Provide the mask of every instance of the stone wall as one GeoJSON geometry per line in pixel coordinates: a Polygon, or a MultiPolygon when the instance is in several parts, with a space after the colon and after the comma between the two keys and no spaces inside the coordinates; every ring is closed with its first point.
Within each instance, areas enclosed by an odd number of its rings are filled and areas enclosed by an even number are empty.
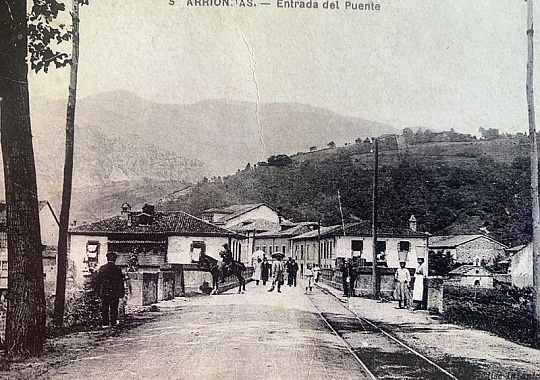
{"type": "Polygon", "coordinates": [[[158,287],[159,273],[141,272],[128,272],[128,277],[127,304],[134,306],[143,306],[152,304],[158,302],[158,287]]]}

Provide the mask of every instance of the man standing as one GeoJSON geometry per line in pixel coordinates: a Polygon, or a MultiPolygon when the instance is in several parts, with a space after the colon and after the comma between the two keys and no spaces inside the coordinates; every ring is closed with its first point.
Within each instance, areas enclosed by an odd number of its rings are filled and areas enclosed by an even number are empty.
{"type": "Polygon", "coordinates": [[[269,278],[271,270],[271,265],[267,260],[266,256],[263,256],[261,266],[261,279],[263,283],[263,287],[265,285],[269,278]]]}
{"type": "Polygon", "coordinates": [[[398,301],[398,306],[400,309],[403,307],[407,308],[409,300],[409,286],[411,279],[409,269],[405,268],[406,262],[401,261],[400,264],[400,268],[396,269],[395,276],[396,287],[395,296],[398,301]]]}
{"type": "Polygon", "coordinates": [[[287,262],[288,281],[288,285],[290,286],[294,285],[296,288],[297,282],[297,273],[299,269],[298,265],[295,260],[294,258],[290,258],[288,264],[287,262]]]}
{"type": "Polygon", "coordinates": [[[107,253],[107,263],[99,268],[95,281],[97,294],[101,299],[101,310],[103,327],[114,326],[117,324],[119,299],[124,297],[125,293],[124,282],[124,276],[120,268],[115,263],[117,256],[115,253],[107,253]]]}
{"type": "Polygon", "coordinates": [[[281,260],[284,258],[284,254],[280,253],[274,253],[272,256],[275,260],[272,266],[272,271],[274,278],[272,283],[272,287],[267,291],[272,292],[274,289],[277,284],[277,292],[281,294],[281,287],[284,283],[284,264],[281,260]]]}

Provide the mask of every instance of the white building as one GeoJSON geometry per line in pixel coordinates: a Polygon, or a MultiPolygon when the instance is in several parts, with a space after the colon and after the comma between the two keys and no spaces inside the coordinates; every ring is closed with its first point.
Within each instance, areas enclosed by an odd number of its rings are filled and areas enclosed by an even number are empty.
{"type": "Polygon", "coordinates": [[[227,229],[250,220],[264,220],[279,225],[285,221],[285,220],[280,213],[263,203],[253,204],[233,205],[221,208],[214,208],[205,210],[202,215],[202,219],[212,223],[213,224],[227,229]]]}
{"type": "Polygon", "coordinates": [[[223,244],[228,243],[236,259],[246,261],[248,257],[242,252],[240,243],[244,236],[229,230],[219,227],[183,212],[164,212],[154,211],[154,206],[144,205],[142,211],[132,212],[127,204],[124,204],[120,215],[98,221],[90,224],[73,227],[69,232],[69,253],[70,275],[77,286],[82,285],[86,274],[93,272],[101,265],[106,264],[106,254],[113,251],[118,255],[117,264],[126,268],[135,261],[139,270],[156,271],[165,264],[187,264],[197,260],[202,249],[208,255],[218,259],[223,244]]]}
{"type": "MultiPolygon", "coordinates": [[[[333,268],[336,258],[340,257],[347,258],[357,257],[363,265],[373,265],[373,240],[370,222],[359,222],[345,225],[345,229],[340,225],[325,227],[291,238],[292,250],[292,256],[296,258],[301,267],[320,261],[322,268],[333,268]]],[[[401,260],[405,260],[407,268],[417,268],[417,257],[425,257],[427,250],[428,234],[416,231],[415,226],[411,223],[411,228],[393,229],[380,228],[377,235],[377,249],[378,265],[397,269],[401,260]]]]}

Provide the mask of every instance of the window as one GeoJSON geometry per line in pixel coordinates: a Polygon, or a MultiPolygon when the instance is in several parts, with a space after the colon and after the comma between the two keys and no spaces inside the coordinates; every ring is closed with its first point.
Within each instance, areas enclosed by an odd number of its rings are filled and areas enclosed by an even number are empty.
{"type": "Polygon", "coordinates": [[[0,232],[0,248],[7,248],[7,233],[5,232],[0,232]]]}
{"type": "Polygon", "coordinates": [[[100,246],[100,242],[91,240],[92,241],[88,241],[86,247],[86,251],[87,257],[89,261],[98,261],[98,258],[100,246]]]}
{"type": "Polygon", "coordinates": [[[206,251],[206,246],[204,241],[193,241],[190,246],[190,254],[191,262],[198,261],[201,253],[206,251]]]}
{"type": "Polygon", "coordinates": [[[3,278],[7,278],[8,276],[8,261],[0,261],[0,277],[3,278]]]}
{"type": "Polygon", "coordinates": [[[262,247],[262,251],[266,253],[266,247],[264,244],[262,247]]]}
{"type": "Polygon", "coordinates": [[[377,241],[376,244],[376,252],[377,254],[381,253],[386,252],[386,241],[377,241]]]}
{"type": "Polygon", "coordinates": [[[351,250],[355,252],[362,252],[363,250],[363,240],[352,240],[351,243],[351,250]]]}
{"type": "Polygon", "coordinates": [[[286,247],[284,244],[282,247],[282,251],[285,255],[286,251],[286,247]]]}
{"type": "Polygon", "coordinates": [[[409,252],[410,250],[410,242],[408,241],[399,241],[398,244],[398,251],[405,251],[409,252]]]}

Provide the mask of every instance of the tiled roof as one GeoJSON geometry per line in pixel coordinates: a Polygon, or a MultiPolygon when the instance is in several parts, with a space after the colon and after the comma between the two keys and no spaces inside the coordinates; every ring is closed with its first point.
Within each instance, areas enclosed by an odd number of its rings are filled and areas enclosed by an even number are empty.
{"type": "MultiPolygon", "coordinates": [[[[372,236],[372,230],[371,223],[366,221],[354,223],[345,225],[345,234],[343,231],[343,225],[338,225],[327,227],[321,227],[320,235],[321,237],[340,236],[345,236],[368,237],[372,236]]],[[[378,237],[428,237],[427,233],[415,231],[403,228],[390,228],[380,227],[377,232],[378,237]]],[[[319,237],[319,232],[316,230],[291,238],[293,239],[307,239],[319,237]]]]}
{"type": "Polygon", "coordinates": [[[279,229],[280,230],[271,230],[262,233],[257,236],[259,237],[265,237],[284,238],[297,236],[308,232],[313,231],[314,227],[312,227],[318,223],[310,222],[302,222],[298,223],[294,223],[293,227],[287,228],[283,230],[279,229]]]}
{"type": "Polygon", "coordinates": [[[229,228],[231,230],[238,232],[250,232],[255,230],[257,232],[275,231],[280,229],[280,225],[276,223],[263,219],[249,219],[245,221],[229,228]]]}
{"type": "Polygon", "coordinates": [[[473,235],[462,235],[440,236],[431,236],[428,244],[429,248],[443,248],[456,247],[458,246],[479,238],[485,238],[499,244],[504,247],[502,243],[498,242],[490,237],[484,235],[478,234],[473,235]]]}
{"type": "Polygon", "coordinates": [[[133,213],[133,221],[131,226],[128,226],[128,220],[121,216],[116,216],[105,219],[89,224],[77,226],[70,229],[70,234],[90,235],[129,234],[144,234],[149,235],[153,234],[170,235],[186,235],[209,236],[230,236],[237,235],[235,232],[221,228],[181,211],[179,212],[155,212],[151,225],[138,225],[137,220],[136,213],[133,213]]]}
{"type": "Polygon", "coordinates": [[[203,214],[213,213],[226,214],[226,215],[222,217],[214,223],[225,223],[230,220],[236,217],[266,204],[262,203],[258,203],[256,204],[250,204],[232,205],[227,207],[221,208],[215,208],[209,209],[204,211],[203,214]]]}
{"type": "Polygon", "coordinates": [[[512,254],[516,253],[520,251],[526,247],[528,245],[519,245],[517,246],[508,248],[506,251],[512,254]]]}
{"type": "Polygon", "coordinates": [[[478,276],[492,276],[492,273],[484,267],[480,266],[468,265],[463,265],[449,272],[449,274],[454,275],[465,275],[471,272],[474,272],[473,275],[478,276]]]}

